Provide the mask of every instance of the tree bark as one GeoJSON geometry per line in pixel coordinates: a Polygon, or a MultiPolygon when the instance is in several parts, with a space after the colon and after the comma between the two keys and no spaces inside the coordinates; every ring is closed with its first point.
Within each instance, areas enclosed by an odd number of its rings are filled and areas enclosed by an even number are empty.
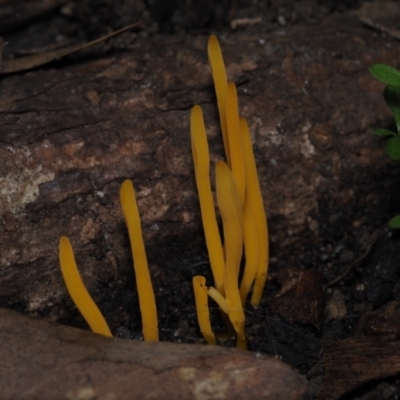
{"type": "MultiPolygon", "coordinates": [[[[40,311],[60,302],[66,295],[59,270],[57,256],[58,238],[62,235],[70,236],[88,287],[129,274],[130,254],[118,196],[122,179],[131,178],[135,184],[150,260],[160,256],[156,250],[173,237],[181,239],[183,248],[202,236],[199,209],[194,179],[189,134],[189,110],[195,104],[202,104],[208,130],[212,162],[223,158],[215,100],[206,53],[206,37],[177,37],[155,36],[147,39],[138,38],[134,47],[123,53],[57,70],[52,68],[4,78],[0,84],[0,157],[2,161],[0,180],[1,196],[0,200],[1,302],[3,306],[20,306],[30,312],[40,311]]],[[[273,260],[288,256],[289,248],[294,260],[307,243],[319,244],[342,236],[346,228],[358,231],[373,228],[387,216],[388,191],[394,184],[397,171],[384,154],[382,140],[370,134],[371,127],[386,124],[391,120],[381,94],[383,86],[370,77],[366,66],[377,61],[396,65],[397,49],[386,45],[389,39],[375,36],[355,18],[330,18],[316,30],[297,26],[279,32],[235,33],[221,40],[229,78],[237,82],[241,113],[249,120],[270,229],[273,260]]]]}

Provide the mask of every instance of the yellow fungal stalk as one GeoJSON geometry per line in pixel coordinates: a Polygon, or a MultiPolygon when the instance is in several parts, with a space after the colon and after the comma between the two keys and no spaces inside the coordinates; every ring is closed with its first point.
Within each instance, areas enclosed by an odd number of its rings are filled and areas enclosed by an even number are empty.
{"type": "Polygon", "coordinates": [[[244,330],[245,326],[245,317],[240,296],[238,285],[239,268],[243,250],[243,214],[235,179],[227,164],[220,160],[216,166],[216,180],[217,200],[223,222],[225,245],[226,261],[224,285],[229,318],[237,334],[237,348],[246,349],[246,343],[244,330]]]}
{"type": "Polygon", "coordinates": [[[103,334],[101,335],[112,337],[111,332],[103,316],[88,292],[83,283],[76,264],[72,247],[68,237],[62,236],[59,242],[59,259],[62,273],[65,284],[70,295],[76,306],[94,333],[103,334]]]}
{"type": "Polygon", "coordinates": [[[225,299],[220,292],[219,292],[213,287],[209,287],[207,292],[209,297],[211,297],[218,305],[225,314],[228,315],[229,312],[227,303],[225,299]]]}
{"type": "Polygon", "coordinates": [[[244,223],[243,232],[244,242],[245,258],[246,262],[240,286],[240,294],[242,305],[244,306],[251,287],[254,281],[259,263],[259,240],[257,235],[255,218],[254,217],[250,202],[248,200],[248,196],[246,195],[244,207],[244,223]]]}
{"type": "Polygon", "coordinates": [[[229,146],[228,144],[226,120],[226,95],[228,83],[224,62],[220,46],[217,38],[213,35],[211,35],[208,41],[208,57],[215,88],[220,118],[221,129],[223,137],[223,141],[228,162],[230,164],[229,146]]]}
{"type": "Polygon", "coordinates": [[[225,273],[226,273],[228,261],[228,255],[232,255],[232,261],[234,266],[233,270],[235,273],[236,278],[238,281],[240,263],[243,252],[243,214],[237,188],[236,181],[231,171],[225,162],[219,161],[216,165],[216,181],[217,201],[220,211],[222,217],[225,243],[225,247],[232,244],[233,253],[230,253],[226,247],[225,250],[225,256],[226,264],[225,273]]]}
{"type": "Polygon", "coordinates": [[[229,146],[229,154],[228,161],[230,159],[229,166],[236,180],[238,192],[241,204],[243,207],[245,194],[245,170],[242,140],[239,118],[237,94],[235,83],[231,82],[228,85],[226,100],[226,104],[227,134],[229,146]]]}
{"type": "Polygon", "coordinates": [[[202,276],[195,276],[193,279],[193,285],[195,297],[197,316],[200,329],[202,333],[208,344],[216,344],[216,339],[211,327],[208,304],[207,287],[205,286],[206,282],[205,278],[202,276]]]}
{"type": "Polygon", "coordinates": [[[125,220],[128,230],[133,256],[135,275],[141,313],[142,319],[143,332],[144,340],[149,341],[159,341],[157,313],[155,299],[149,271],[147,261],[142,235],[141,224],[133,186],[131,180],[125,180],[121,186],[120,195],[120,200],[125,220]]]}
{"type": "Polygon", "coordinates": [[[200,107],[196,104],[191,111],[191,142],[196,181],[198,192],[204,231],[211,266],[216,287],[219,292],[224,293],[224,256],[215,213],[214,204],[211,188],[209,170],[209,152],[202,111],[200,107]]]}
{"type": "Polygon", "coordinates": [[[257,306],[260,302],[267,278],[268,272],[269,248],[268,231],[267,220],[262,197],[253,150],[251,142],[251,138],[247,122],[243,117],[240,122],[244,155],[246,176],[246,200],[252,213],[253,211],[256,233],[257,233],[259,254],[258,255],[258,263],[254,286],[250,304],[257,306]]]}

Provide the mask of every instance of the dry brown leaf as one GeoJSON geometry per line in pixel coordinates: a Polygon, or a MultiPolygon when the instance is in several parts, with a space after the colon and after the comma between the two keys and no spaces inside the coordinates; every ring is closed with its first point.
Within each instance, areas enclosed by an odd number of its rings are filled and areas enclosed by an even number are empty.
{"type": "MultiPolygon", "coordinates": [[[[134,28],[138,27],[139,23],[135,23],[95,40],[82,44],[70,46],[66,48],[59,49],[43,53],[26,56],[13,59],[2,59],[2,66],[0,62],[0,74],[13,73],[31,69],[58,59],[75,52],[97,44],[122,33],[134,28]]],[[[2,49],[0,41],[0,53],[2,49]]]]}
{"type": "Polygon", "coordinates": [[[279,313],[290,321],[304,323],[310,323],[319,329],[322,322],[322,313],[324,305],[324,299],[322,287],[322,280],[319,272],[312,269],[302,270],[292,267],[287,267],[281,269],[275,276],[276,280],[281,284],[281,289],[277,296],[273,298],[270,304],[270,308],[273,313],[279,313]]]}

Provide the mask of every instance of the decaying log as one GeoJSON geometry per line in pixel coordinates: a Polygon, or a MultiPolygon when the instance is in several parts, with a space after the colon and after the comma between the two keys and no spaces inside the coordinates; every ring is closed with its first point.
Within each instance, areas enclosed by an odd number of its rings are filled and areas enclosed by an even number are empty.
{"type": "MultiPolygon", "coordinates": [[[[189,232],[201,238],[200,216],[194,180],[189,137],[189,108],[196,103],[203,105],[213,162],[223,156],[213,90],[206,54],[206,37],[186,37],[184,42],[177,37],[155,36],[147,39],[138,38],[135,45],[124,53],[58,70],[48,69],[4,78],[0,83],[0,194],[1,305],[8,307],[17,307],[31,313],[45,310],[55,321],[62,313],[54,308],[66,295],[58,267],[57,239],[62,234],[70,236],[89,289],[112,281],[118,288],[131,277],[130,253],[118,199],[119,186],[123,179],[132,178],[136,187],[152,271],[157,263],[163,266],[158,250],[167,248],[172,238],[179,238],[181,245],[171,257],[176,257],[183,248],[197,249],[189,232]]],[[[386,216],[387,197],[383,193],[392,185],[396,172],[384,154],[382,141],[370,134],[371,127],[386,124],[391,120],[381,96],[382,85],[370,77],[366,66],[377,61],[395,65],[398,55],[397,48],[387,46],[389,39],[376,36],[353,17],[330,18],[317,30],[297,26],[276,32],[235,33],[221,40],[229,77],[238,83],[241,113],[248,118],[253,137],[261,184],[269,217],[273,256],[300,254],[305,242],[315,244],[341,237],[344,225],[355,231],[371,227],[358,213],[386,216]]]]}
{"type": "Polygon", "coordinates": [[[1,345],[0,378],[1,399],[7,400],[39,398],[43,400],[67,398],[74,399],[194,399],[272,399],[293,400],[303,398],[307,386],[304,379],[291,368],[274,358],[259,354],[214,346],[187,345],[164,342],[154,343],[108,338],[77,329],[50,323],[0,308],[0,341],[1,345]]]}

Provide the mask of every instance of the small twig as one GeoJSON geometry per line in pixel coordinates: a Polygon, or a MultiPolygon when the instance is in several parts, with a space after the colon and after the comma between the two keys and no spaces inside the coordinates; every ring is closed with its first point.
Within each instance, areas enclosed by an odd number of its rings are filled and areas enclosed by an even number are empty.
{"type": "Polygon", "coordinates": [[[362,16],[364,17],[360,17],[360,20],[366,25],[378,31],[378,32],[382,32],[395,39],[400,40],[400,30],[395,30],[397,29],[390,28],[372,20],[370,18],[366,17],[362,16]]]}
{"type": "Polygon", "coordinates": [[[262,19],[261,17],[256,17],[254,18],[241,18],[235,19],[230,22],[230,26],[232,30],[236,30],[238,28],[242,28],[253,25],[257,25],[257,24],[261,23],[262,19]]]}

